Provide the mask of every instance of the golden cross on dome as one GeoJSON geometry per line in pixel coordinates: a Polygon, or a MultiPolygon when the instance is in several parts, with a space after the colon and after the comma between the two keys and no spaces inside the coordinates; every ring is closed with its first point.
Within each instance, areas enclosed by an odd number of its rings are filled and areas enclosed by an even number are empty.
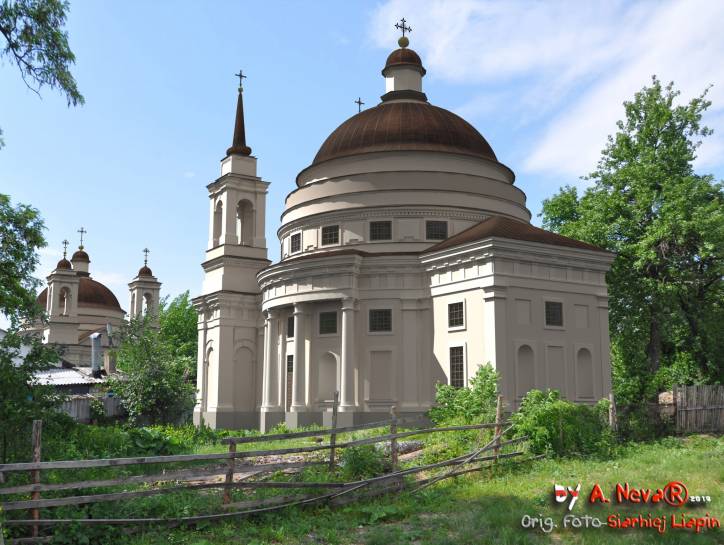
{"type": "Polygon", "coordinates": [[[396,28],[402,31],[402,37],[405,37],[405,33],[407,32],[411,32],[412,28],[406,25],[407,20],[403,17],[400,22],[402,24],[398,23],[395,24],[395,28],[396,28]]]}
{"type": "Polygon", "coordinates": [[[64,245],[63,258],[65,259],[67,255],[67,247],[69,244],[68,240],[66,239],[65,238],[62,242],[63,247],[64,245]]]}
{"type": "Polygon", "coordinates": [[[147,266],[148,259],[148,255],[150,252],[148,248],[144,248],[143,253],[145,254],[144,261],[144,266],[147,266]]]}
{"type": "Polygon", "coordinates": [[[79,249],[83,250],[82,249],[84,248],[83,244],[83,240],[84,234],[87,234],[87,230],[84,229],[84,227],[82,227],[76,232],[80,233],[80,244],[79,249]]]}
{"type": "Polygon", "coordinates": [[[354,101],[358,106],[358,113],[361,112],[361,106],[365,104],[362,100],[361,102],[361,97],[357,97],[359,98],[355,101],[354,101]]]}
{"type": "Polygon", "coordinates": [[[248,76],[243,75],[243,71],[241,69],[238,73],[234,75],[239,78],[239,89],[242,89],[243,79],[244,79],[248,76]]]}

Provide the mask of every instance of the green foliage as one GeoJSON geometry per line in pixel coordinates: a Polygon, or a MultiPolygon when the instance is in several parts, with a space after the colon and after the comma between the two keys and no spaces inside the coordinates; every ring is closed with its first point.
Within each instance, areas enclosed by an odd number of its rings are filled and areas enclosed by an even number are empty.
{"type": "Polygon", "coordinates": [[[702,115],[710,105],[705,93],[685,104],[675,105],[679,93],[672,84],[664,86],[654,77],[651,85],[637,93],[632,101],[625,102],[625,119],[617,124],[618,132],[609,140],[595,171],[586,178],[594,184],[580,196],[574,188],[566,187],[543,203],[543,227],[600,246],[617,254],[608,277],[611,339],[614,386],[619,402],[630,402],[650,397],[658,390],[670,388],[673,383],[721,382],[724,378],[724,338],[721,334],[721,325],[724,321],[724,262],[721,257],[724,240],[724,192],[721,184],[708,175],[694,173],[693,164],[701,139],[712,132],[701,124],[702,115]]]}
{"type": "Polygon", "coordinates": [[[340,456],[340,465],[345,479],[350,480],[365,479],[383,474],[388,466],[389,461],[383,450],[379,449],[374,445],[361,445],[342,449],[340,456]]]}
{"type": "Polygon", "coordinates": [[[133,319],[121,329],[120,343],[116,351],[118,367],[124,374],[120,377],[112,377],[108,382],[108,387],[119,396],[132,424],[147,422],[152,424],[177,422],[187,416],[194,404],[195,385],[188,381],[189,369],[193,364],[187,356],[175,356],[168,343],[162,341],[159,331],[150,325],[152,317],[146,316],[133,319]]]}
{"type": "MultiPolygon", "coordinates": [[[[161,301],[159,315],[160,338],[168,344],[174,356],[180,356],[189,358],[195,361],[197,354],[198,331],[197,330],[198,316],[190,300],[188,290],[168,303],[168,297],[164,297],[161,301]]],[[[196,366],[193,366],[191,378],[195,381],[196,366]]]]}
{"type": "Polygon", "coordinates": [[[561,399],[558,391],[550,390],[543,392],[539,390],[531,390],[522,400],[520,408],[512,417],[516,437],[528,436],[531,451],[537,454],[552,453],[559,456],[588,455],[606,456],[610,454],[613,446],[613,436],[605,421],[609,402],[603,399],[594,407],[561,399]]]}
{"type": "Polygon", "coordinates": [[[3,462],[27,458],[29,454],[29,439],[32,419],[43,419],[49,427],[64,420],[55,410],[64,397],[51,387],[38,384],[36,374],[51,367],[59,358],[59,353],[54,347],[43,344],[38,337],[21,333],[20,328],[29,323],[39,323],[43,321],[42,309],[36,304],[35,290],[40,282],[30,275],[38,262],[37,249],[46,245],[43,235],[44,225],[37,210],[25,205],[11,206],[9,196],[0,194],[0,314],[4,314],[10,321],[10,328],[0,342],[0,456],[3,462]]]}
{"type": "Polygon", "coordinates": [[[5,46],[0,52],[0,57],[7,56],[16,64],[25,83],[30,89],[39,94],[40,89],[45,85],[60,90],[65,94],[69,106],[83,104],[84,100],[70,71],[70,67],[76,60],[68,44],[67,32],[63,31],[69,5],[67,1],[59,0],[1,0],[0,5],[0,34],[5,40],[5,46]]]}
{"type": "Polygon", "coordinates": [[[497,401],[497,384],[499,376],[489,363],[478,368],[477,372],[470,380],[470,388],[458,388],[444,384],[436,384],[436,406],[429,411],[429,416],[433,422],[439,425],[453,420],[459,423],[467,424],[488,421],[494,421],[497,401]]]}

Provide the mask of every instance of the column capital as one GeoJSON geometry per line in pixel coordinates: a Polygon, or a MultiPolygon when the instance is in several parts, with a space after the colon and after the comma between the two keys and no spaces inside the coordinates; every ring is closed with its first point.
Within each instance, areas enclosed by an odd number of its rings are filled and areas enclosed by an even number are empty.
{"type": "Polygon", "coordinates": [[[295,303],[294,304],[293,310],[293,314],[294,316],[301,315],[305,315],[309,313],[309,303],[297,302],[295,303]]]}
{"type": "Polygon", "coordinates": [[[266,321],[267,320],[272,320],[278,318],[279,314],[279,313],[278,309],[266,309],[268,310],[264,311],[266,321]]]}
{"type": "Polygon", "coordinates": [[[358,300],[356,298],[350,297],[344,297],[346,298],[342,299],[342,304],[341,308],[343,311],[356,310],[357,310],[357,304],[358,300]]]}

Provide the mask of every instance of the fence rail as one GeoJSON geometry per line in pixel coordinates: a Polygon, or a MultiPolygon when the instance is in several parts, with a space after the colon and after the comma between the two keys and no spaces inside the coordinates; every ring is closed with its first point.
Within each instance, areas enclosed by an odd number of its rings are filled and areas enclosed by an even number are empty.
{"type": "Polygon", "coordinates": [[[4,525],[29,527],[31,536],[19,538],[10,543],[34,543],[49,542],[49,536],[41,536],[41,529],[70,523],[81,524],[134,525],[170,523],[195,523],[321,502],[344,503],[363,497],[404,489],[407,485],[402,478],[411,475],[448,468],[447,473],[423,481],[428,485],[443,479],[481,469],[485,463],[525,455],[523,450],[501,453],[503,447],[521,443],[526,437],[503,441],[502,437],[510,428],[504,429],[501,397],[495,422],[461,426],[427,427],[399,432],[399,426],[419,419],[398,418],[393,408],[390,420],[339,428],[333,418],[333,428],[262,436],[224,438],[222,442],[228,445],[228,452],[219,453],[40,462],[40,428],[37,429],[37,454],[33,462],[0,464],[0,476],[29,471],[31,484],[8,483],[0,488],[0,499],[7,497],[8,501],[0,502],[0,508],[8,513],[26,510],[31,517],[24,519],[6,519],[4,525]],[[41,510],[57,507],[127,500],[154,495],[209,488],[220,488],[222,512],[175,518],[97,519],[67,519],[40,517],[41,510]],[[389,442],[390,472],[374,478],[350,482],[269,481],[269,475],[276,471],[295,472],[314,465],[329,464],[334,470],[335,454],[339,449],[389,442]],[[492,440],[484,446],[464,455],[440,462],[399,469],[399,439],[427,434],[489,429],[494,429],[492,440]],[[214,466],[200,466],[184,469],[173,468],[153,474],[124,476],[57,483],[40,482],[43,471],[123,467],[133,465],[191,463],[216,462],[214,466]],[[328,444],[263,450],[237,451],[238,445],[242,444],[312,437],[329,437],[328,444]],[[284,495],[234,502],[231,492],[235,489],[260,490],[264,489],[299,490],[297,495],[284,495]],[[263,457],[303,453],[318,453],[329,449],[329,458],[309,460],[263,460],[263,457]],[[389,427],[390,432],[368,437],[338,441],[339,434],[389,427]],[[63,496],[64,492],[86,489],[107,489],[98,493],[63,496]],[[143,485],[137,489],[119,490],[112,487],[143,485]],[[249,458],[262,457],[261,463],[250,463],[249,458]],[[17,498],[28,493],[31,499],[17,498]],[[60,491],[61,497],[51,497],[60,491]],[[483,454],[492,450],[490,457],[483,454]]]}

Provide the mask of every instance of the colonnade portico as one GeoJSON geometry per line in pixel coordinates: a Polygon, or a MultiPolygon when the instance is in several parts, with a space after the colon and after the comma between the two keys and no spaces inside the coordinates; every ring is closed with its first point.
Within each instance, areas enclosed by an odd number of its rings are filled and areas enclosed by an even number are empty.
{"type": "Polygon", "coordinates": [[[338,318],[338,340],[329,351],[337,360],[334,382],[340,394],[339,413],[349,413],[349,419],[342,414],[337,418],[340,425],[346,424],[358,406],[358,372],[355,345],[355,315],[358,309],[358,301],[354,296],[292,303],[264,310],[263,393],[261,411],[262,429],[267,429],[284,420],[291,428],[315,423],[328,425],[331,418],[331,407],[327,400],[321,400],[317,389],[320,382],[317,374],[327,372],[314,357],[313,343],[319,342],[318,306],[328,307],[331,302],[335,305],[338,318]],[[288,343],[284,323],[289,316],[294,318],[293,340],[288,343]],[[291,388],[287,391],[287,358],[290,354],[293,358],[291,369],[291,388]]]}

